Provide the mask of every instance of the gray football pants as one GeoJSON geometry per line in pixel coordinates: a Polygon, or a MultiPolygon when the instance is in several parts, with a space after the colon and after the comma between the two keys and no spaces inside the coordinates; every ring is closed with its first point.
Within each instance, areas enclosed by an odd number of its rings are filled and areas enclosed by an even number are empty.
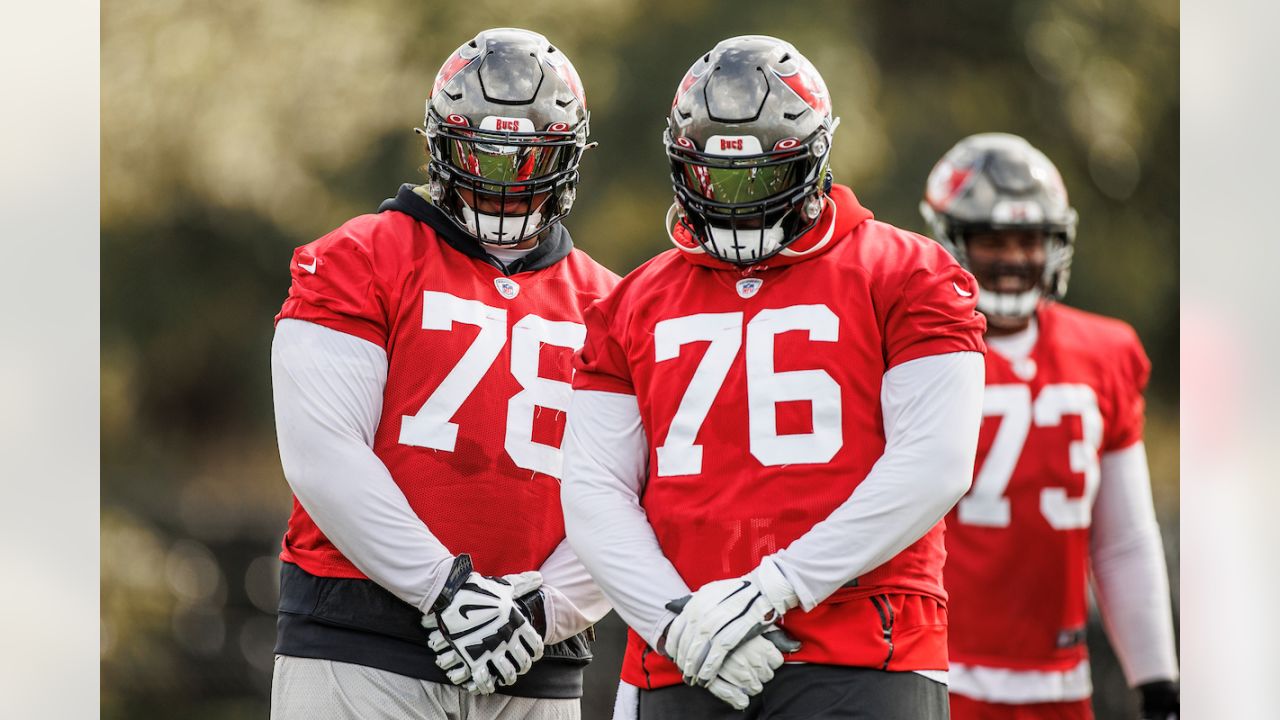
{"type": "MultiPolygon", "coordinates": [[[[831,666],[811,664],[788,664],[778,669],[774,677],[744,711],[736,711],[703,688],[676,685],[655,690],[640,690],[631,705],[636,708],[638,720],[947,720],[949,716],[947,686],[913,672],[887,672],[869,668],[831,666]]],[[[616,707],[614,719],[627,716],[616,707]]]]}
{"type": "Polygon", "coordinates": [[[471,696],[459,687],[416,679],[364,666],[325,660],[276,655],[272,684],[271,720],[580,720],[580,699],[537,699],[499,695],[471,696]]]}

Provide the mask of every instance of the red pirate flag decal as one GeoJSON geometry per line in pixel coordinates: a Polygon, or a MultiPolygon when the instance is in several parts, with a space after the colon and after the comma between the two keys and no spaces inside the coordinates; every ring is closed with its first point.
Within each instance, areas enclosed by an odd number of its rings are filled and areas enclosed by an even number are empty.
{"type": "Polygon", "coordinates": [[[455,76],[478,56],[478,49],[468,44],[461,47],[443,64],[435,79],[431,93],[432,98],[455,76]]]}
{"type": "Polygon", "coordinates": [[[807,60],[797,63],[797,69],[786,76],[774,69],[776,76],[811,107],[821,115],[830,114],[831,110],[830,96],[823,80],[816,70],[807,60]]]}
{"type": "Polygon", "coordinates": [[[571,63],[567,62],[564,54],[554,50],[547,54],[547,64],[551,66],[559,78],[566,84],[581,106],[585,108],[585,95],[580,77],[571,63]]]}
{"type": "Polygon", "coordinates": [[[673,99],[672,107],[676,106],[681,98],[697,80],[705,75],[711,64],[707,62],[697,62],[686,74],[682,80],[673,99]]]}
{"type": "Polygon", "coordinates": [[[945,210],[968,186],[971,180],[975,175],[973,166],[959,167],[944,159],[931,175],[926,191],[926,199],[934,207],[945,210]]]}

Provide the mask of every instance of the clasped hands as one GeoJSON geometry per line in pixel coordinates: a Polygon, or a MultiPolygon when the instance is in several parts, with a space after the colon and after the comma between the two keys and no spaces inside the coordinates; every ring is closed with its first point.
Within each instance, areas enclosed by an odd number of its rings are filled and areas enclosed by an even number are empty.
{"type": "Polygon", "coordinates": [[[708,582],[691,595],[671,601],[666,609],[677,613],[660,642],[664,653],[680,668],[686,684],[705,687],[714,695],[736,709],[745,709],[753,696],[759,693],[784,661],[783,654],[797,651],[801,645],[776,626],[784,612],[799,604],[795,592],[775,565],[767,559],[757,569],[742,577],[708,582]]]}
{"type": "Polygon", "coordinates": [[[462,687],[471,694],[491,694],[500,686],[510,686],[543,655],[544,639],[535,628],[529,605],[543,583],[541,574],[533,571],[497,577],[484,576],[472,571],[469,558],[462,554],[455,563],[445,588],[430,610],[424,615],[422,623],[429,631],[427,644],[437,653],[435,661],[451,682],[462,687]]]}
{"type": "MultiPolygon", "coordinates": [[[[659,643],[664,654],[680,667],[686,684],[703,687],[736,709],[744,709],[784,662],[783,654],[797,651],[801,645],[776,626],[783,613],[799,604],[797,596],[778,568],[767,559],[755,570],[742,577],[708,582],[691,595],[670,601],[666,607],[677,614],[659,643]]],[[[436,653],[436,663],[451,681],[473,694],[492,694],[498,686],[510,686],[543,655],[544,639],[534,626],[529,604],[542,585],[541,574],[533,571],[495,578],[473,573],[468,556],[462,555],[455,564],[444,589],[422,622],[429,631],[428,644],[436,653]]]]}

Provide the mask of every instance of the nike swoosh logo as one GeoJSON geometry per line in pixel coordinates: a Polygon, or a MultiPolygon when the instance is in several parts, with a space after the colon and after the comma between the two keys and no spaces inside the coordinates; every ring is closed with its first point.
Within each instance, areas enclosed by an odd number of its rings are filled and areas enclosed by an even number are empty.
{"type": "Polygon", "coordinates": [[[973,293],[962,289],[953,281],[952,285],[955,290],[957,294],[963,297],[972,297],[973,293]]]}
{"type": "Polygon", "coordinates": [[[313,274],[316,272],[318,261],[313,259],[310,265],[304,264],[299,261],[298,263],[299,267],[313,274]]]}
{"type": "Polygon", "coordinates": [[[465,619],[470,619],[469,614],[474,611],[479,610],[483,610],[490,611],[494,609],[492,606],[484,605],[464,605],[458,608],[458,612],[461,617],[465,619]]]}

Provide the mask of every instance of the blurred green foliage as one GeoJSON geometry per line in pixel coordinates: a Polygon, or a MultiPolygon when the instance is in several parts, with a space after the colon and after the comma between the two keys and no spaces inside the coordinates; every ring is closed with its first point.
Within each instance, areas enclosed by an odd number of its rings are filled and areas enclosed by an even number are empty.
{"type": "MultiPolygon", "coordinates": [[[[835,174],[884,220],[923,232],[915,207],[932,164],[961,136],[991,129],[1023,134],[1058,163],[1082,220],[1069,302],[1134,323],[1154,360],[1148,444],[1172,566],[1177,561],[1178,193],[1178,5],[1176,0],[1043,0],[900,3],[886,0],[775,3],[720,0],[619,0],[429,3],[274,0],[270,3],[119,0],[102,10],[102,704],[104,718],[167,716],[214,718],[264,715],[272,660],[275,554],[290,502],[275,452],[268,371],[272,319],[288,288],[290,251],[392,195],[400,182],[421,179],[422,149],[413,133],[437,67],[454,48],[487,26],[520,26],[543,32],[572,58],[584,81],[597,148],[584,160],[579,203],[567,223],[580,246],[621,274],[668,246],[661,222],[672,196],[659,137],[674,88],[695,56],[729,35],[764,32],[791,40],[824,73],[842,122],[833,148],[835,174]]],[[[606,715],[620,651],[616,618],[605,624],[584,717],[606,715]]],[[[1117,717],[1130,701],[1103,646],[1095,666],[1100,718],[1117,717]]]]}

